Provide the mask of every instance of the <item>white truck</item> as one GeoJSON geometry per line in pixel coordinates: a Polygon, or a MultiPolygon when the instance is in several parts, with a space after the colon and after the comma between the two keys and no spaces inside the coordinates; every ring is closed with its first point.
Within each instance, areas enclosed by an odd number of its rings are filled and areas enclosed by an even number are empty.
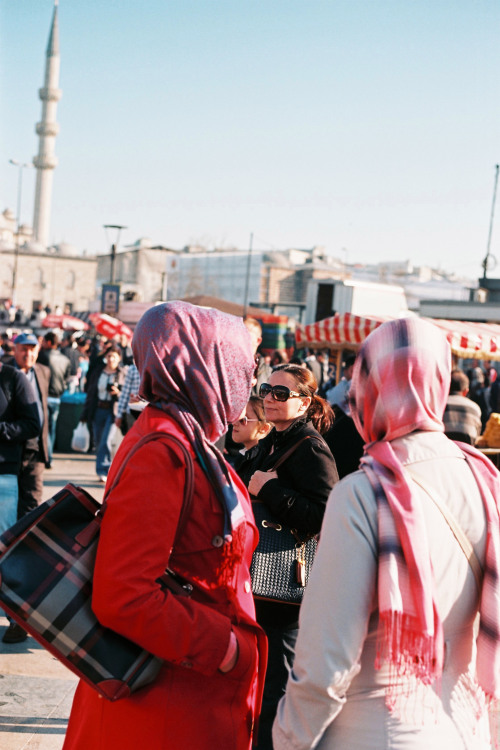
{"type": "Polygon", "coordinates": [[[377,316],[400,317],[405,315],[408,311],[407,302],[404,290],[401,286],[352,280],[322,279],[309,280],[307,291],[306,306],[303,323],[308,324],[330,317],[337,313],[349,312],[361,316],[377,316]]]}

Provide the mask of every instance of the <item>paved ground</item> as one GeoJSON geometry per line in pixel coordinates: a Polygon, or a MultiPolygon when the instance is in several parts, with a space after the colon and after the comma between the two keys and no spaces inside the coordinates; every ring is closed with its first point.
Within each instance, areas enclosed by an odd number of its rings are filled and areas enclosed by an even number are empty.
{"type": "MultiPolygon", "coordinates": [[[[60,750],[63,744],[71,703],[77,680],[75,676],[32,639],[28,638],[24,643],[14,645],[0,644],[0,750],[60,750]]],[[[85,488],[97,499],[102,500],[103,486],[97,481],[94,456],[75,454],[56,454],[52,469],[44,473],[44,499],[49,498],[69,481],[85,488]]],[[[0,633],[4,632],[7,622],[6,618],[0,617],[0,633]]]]}

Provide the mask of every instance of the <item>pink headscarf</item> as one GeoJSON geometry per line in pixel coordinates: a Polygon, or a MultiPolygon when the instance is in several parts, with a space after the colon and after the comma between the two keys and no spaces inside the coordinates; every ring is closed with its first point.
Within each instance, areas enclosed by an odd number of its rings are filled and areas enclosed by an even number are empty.
{"type": "MultiPolygon", "coordinates": [[[[353,420],[366,443],[362,466],[374,489],[378,504],[379,550],[378,596],[379,616],[385,630],[377,664],[383,659],[391,664],[396,673],[412,674],[425,684],[431,684],[442,672],[444,647],[442,625],[436,606],[435,587],[422,510],[411,489],[411,479],[392,448],[390,441],[415,431],[444,431],[442,418],[449,390],[451,366],[451,352],[444,334],[429,322],[409,318],[384,323],[366,339],[355,362],[349,397],[353,420]]],[[[499,518],[500,476],[490,461],[472,447],[459,443],[478,485],[483,501],[488,523],[485,570],[480,605],[480,630],[478,638],[477,675],[479,683],[490,699],[500,699],[500,523],[499,518]]]]}
{"type": "Polygon", "coordinates": [[[213,443],[227,431],[228,424],[239,417],[248,400],[253,372],[255,366],[250,335],[242,320],[213,309],[202,308],[179,300],[154,306],[143,315],[135,329],[132,345],[135,361],[141,376],[140,395],[149,402],[172,416],[183,428],[198,455],[202,467],[216,490],[225,513],[224,537],[230,542],[232,532],[244,518],[225,461],[213,443]]]}

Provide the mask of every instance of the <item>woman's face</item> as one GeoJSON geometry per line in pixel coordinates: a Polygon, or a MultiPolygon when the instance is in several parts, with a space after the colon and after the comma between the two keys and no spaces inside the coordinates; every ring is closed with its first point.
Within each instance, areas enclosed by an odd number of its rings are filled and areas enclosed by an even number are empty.
{"type": "Polygon", "coordinates": [[[252,447],[270,431],[267,423],[259,421],[250,403],[248,403],[237,421],[233,422],[233,427],[232,436],[234,441],[243,444],[247,450],[252,447]],[[244,420],[248,420],[246,424],[241,424],[240,420],[244,420]]]}
{"type": "Polygon", "coordinates": [[[108,369],[115,370],[117,369],[121,359],[117,352],[109,352],[105,358],[108,369]]]}
{"type": "MultiPolygon", "coordinates": [[[[267,420],[274,423],[277,431],[281,431],[285,429],[297,418],[304,415],[307,411],[311,403],[311,397],[307,396],[295,397],[291,397],[286,401],[282,402],[276,401],[271,392],[264,398],[264,409],[267,420]]],[[[286,386],[290,391],[299,392],[298,384],[292,374],[278,370],[269,376],[269,384],[273,386],[279,385],[286,386]]]]}

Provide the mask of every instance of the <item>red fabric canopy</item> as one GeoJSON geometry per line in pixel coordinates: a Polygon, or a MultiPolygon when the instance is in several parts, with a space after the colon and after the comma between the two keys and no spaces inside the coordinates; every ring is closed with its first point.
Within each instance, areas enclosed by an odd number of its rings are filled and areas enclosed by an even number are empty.
{"type": "Polygon", "coordinates": [[[88,317],[98,334],[111,338],[117,335],[124,335],[131,339],[133,335],[132,331],[128,326],[118,319],[103,313],[93,313],[88,317]]]}
{"type": "Polygon", "coordinates": [[[85,321],[67,314],[61,314],[49,313],[42,321],[42,326],[46,328],[57,328],[65,330],[82,331],[88,330],[90,327],[85,321]]]}
{"type": "MultiPolygon", "coordinates": [[[[363,317],[354,315],[350,313],[344,313],[307,325],[298,325],[296,329],[296,347],[331,348],[343,348],[357,350],[366,337],[381,324],[390,318],[377,316],[363,317]]],[[[496,324],[477,323],[465,321],[454,321],[428,318],[427,320],[440,328],[445,332],[453,353],[457,356],[465,358],[500,360],[500,325],[496,324]]]]}

